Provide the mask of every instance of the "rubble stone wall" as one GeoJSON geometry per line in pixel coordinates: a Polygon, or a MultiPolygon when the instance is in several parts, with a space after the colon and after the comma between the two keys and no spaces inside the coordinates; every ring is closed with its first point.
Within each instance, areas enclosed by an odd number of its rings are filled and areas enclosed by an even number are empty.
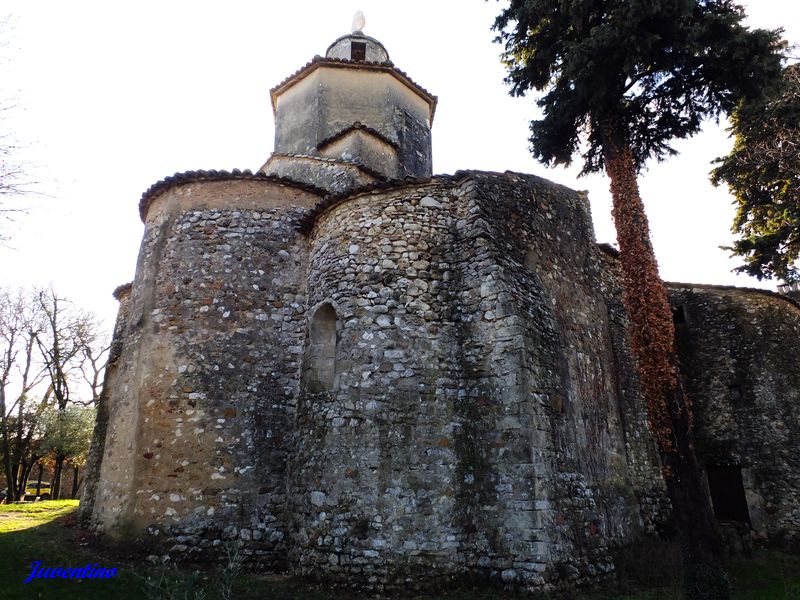
{"type": "Polygon", "coordinates": [[[756,536],[780,546],[797,549],[800,545],[800,370],[800,303],[767,291],[671,283],[671,303],[682,308],[685,322],[676,325],[678,344],[689,397],[695,399],[696,436],[699,459],[707,467],[740,467],[751,523],[756,536]]]}
{"type": "Polygon", "coordinates": [[[459,554],[458,500],[456,493],[458,420],[454,411],[458,390],[458,329],[453,320],[452,192],[449,185],[434,185],[359,196],[332,208],[319,219],[312,234],[308,287],[310,309],[330,304],[337,314],[337,346],[334,384],[330,390],[305,390],[298,411],[296,446],[291,465],[292,511],[297,521],[297,549],[300,572],[311,577],[356,580],[374,587],[418,579],[435,563],[439,576],[458,570],[464,559],[459,554]]]}
{"type": "Polygon", "coordinates": [[[141,536],[146,528],[151,540],[177,554],[197,552],[237,538],[266,565],[286,566],[285,478],[289,431],[293,418],[304,335],[306,246],[293,225],[302,210],[319,200],[317,196],[273,182],[238,180],[190,183],[172,187],[150,202],[144,238],[129,302],[122,347],[108,392],[108,424],[93,519],[100,530],[116,537],[141,536]]]}
{"type": "Polygon", "coordinates": [[[502,579],[523,584],[568,587],[595,580],[612,570],[609,547],[637,537],[648,525],[637,499],[659,492],[657,467],[652,454],[630,457],[627,451],[628,436],[647,437],[646,420],[625,424],[620,390],[629,390],[629,403],[641,404],[641,396],[632,369],[618,367],[615,327],[605,293],[607,273],[595,244],[586,196],[534,176],[510,173],[475,175],[467,190],[469,220],[462,227],[475,241],[466,245],[482,249],[479,294],[475,295],[481,318],[470,353],[479,371],[489,375],[472,380],[490,410],[476,408],[483,424],[480,448],[484,453],[496,494],[492,510],[479,515],[487,530],[497,532],[492,551],[506,562],[500,572],[502,579]]]}
{"type": "Polygon", "coordinates": [[[477,576],[527,588],[567,586],[594,580],[613,569],[607,549],[647,529],[638,499],[660,489],[651,456],[628,458],[625,434],[646,438],[646,421],[623,428],[618,389],[636,389],[636,381],[617,373],[610,319],[603,286],[604,266],[593,239],[586,200],[574,192],[530,176],[471,173],[421,186],[363,194],[334,206],[319,218],[311,235],[309,307],[332,306],[337,314],[336,376],[330,390],[301,393],[291,479],[300,572],[307,576],[390,585],[419,579],[418,573],[436,573],[436,579],[477,576]]]}
{"type": "MultiPolygon", "coordinates": [[[[446,587],[459,580],[478,580],[530,591],[565,590],[604,578],[612,571],[611,549],[658,530],[669,518],[669,509],[626,334],[627,325],[616,258],[595,245],[586,196],[530,175],[464,172],[328,199],[264,177],[177,182],[146,202],[146,226],[135,279],[122,301],[86,489],[83,517],[115,538],[142,536],[174,556],[213,556],[227,540],[238,540],[257,565],[372,591],[446,587]]],[[[674,284],[670,295],[687,320],[676,327],[689,396],[695,398],[698,450],[705,465],[740,467],[753,528],[765,539],[793,545],[800,530],[799,400],[800,306],[765,292],[674,284]]]]}

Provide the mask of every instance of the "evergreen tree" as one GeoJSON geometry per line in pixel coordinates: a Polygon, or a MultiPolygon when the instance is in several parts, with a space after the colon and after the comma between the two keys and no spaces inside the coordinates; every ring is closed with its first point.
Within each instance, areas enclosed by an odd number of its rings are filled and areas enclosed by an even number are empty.
{"type": "Polygon", "coordinates": [[[786,68],[780,81],[765,99],[740,105],[733,115],[731,129],[735,136],[735,148],[725,157],[717,160],[718,166],[712,171],[712,180],[715,185],[725,182],[736,199],[737,211],[732,230],[741,237],[729,248],[734,254],[744,258],[744,264],[736,269],[761,279],[776,277],[790,283],[800,281],[800,270],[797,265],[800,254],[800,63],[786,68]]]}
{"type": "Polygon", "coordinates": [[[662,159],[675,153],[669,142],[698,132],[704,119],[732,111],[740,99],[754,97],[780,73],[780,31],[749,30],[742,24],[743,10],[729,0],[512,0],[496,19],[497,40],[505,45],[504,59],[512,94],[522,95],[533,89],[546,92],[537,102],[543,110],[543,119],[531,121],[531,152],[544,164],[569,164],[577,153],[583,160],[583,174],[603,170],[609,175],[623,277],[624,299],[631,321],[631,341],[648,408],[650,426],[659,447],[666,482],[684,554],[684,589],[687,598],[729,598],[730,594],[718,533],[694,452],[691,434],[692,411],[679,377],[671,313],[650,240],[649,226],[637,185],[638,174],[648,158],[662,159]]]}

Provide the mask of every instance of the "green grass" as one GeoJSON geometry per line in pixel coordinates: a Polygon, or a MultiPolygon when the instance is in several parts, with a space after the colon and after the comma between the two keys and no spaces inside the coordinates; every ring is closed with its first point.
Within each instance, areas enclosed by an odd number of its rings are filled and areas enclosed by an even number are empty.
{"type": "MultiPolygon", "coordinates": [[[[0,600],[49,598],[61,600],[94,599],[133,599],[214,600],[221,597],[218,591],[219,570],[196,571],[186,568],[144,566],[132,556],[114,556],[89,544],[74,525],[77,501],[67,500],[0,506],[0,600]],[[33,561],[41,561],[43,566],[62,567],[81,567],[89,563],[118,568],[119,575],[111,579],[62,580],[58,579],[35,579],[27,584],[22,584],[30,573],[33,561]],[[204,591],[206,596],[194,595],[195,591],[204,591]]],[[[738,559],[731,562],[729,569],[736,591],[736,600],[800,600],[800,556],[760,550],[753,559],[738,559]]],[[[245,574],[235,580],[232,597],[238,600],[353,600],[367,596],[363,594],[333,593],[280,576],[245,574]]],[[[579,596],[585,600],[679,600],[678,576],[674,575],[670,585],[631,592],[627,594],[597,593],[579,596]]],[[[417,600],[492,600],[511,596],[494,591],[459,591],[443,596],[417,596],[417,600]]]]}
{"type": "MultiPolygon", "coordinates": [[[[800,556],[762,549],[756,551],[752,558],[734,558],[729,561],[727,568],[736,600],[800,600],[800,556]]],[[[650,586],[628,585],[633,590],[626,594],[602,593],[588,594],[580,596],[580,600],[681,600],[680,574],[676,572],[672,577],[664,578],[664,573],[657,564],[654,570],[658,572],[654,580],[659,582],[650,586]],[[672,581],[665,583],[664,579],[672,581]]],[[[648,554],[642,557],[643,562],[648,561],[648,554]]]]}
{"type": "Polygon", "coordinates": [[[761,552],[752,560],[738,560],[733,562],[731,566],[731,575],[737,594],[737,599],[746,600],[778,599],[795,600],[800,600],[800,556],[792,556],[774,552],[761,552]]]}
{"type": "Polygon", "coordinates": [[[111,600],[143,597],[129,594],[126,587],[139,583],[132,574],[122,573],[119,578],[90,580],[35,579],[27,584],[23,583],[31,571],[31,563],[40,560],[43,566],[62,567],[81,567],[93,563],[117,566],[100,560],[85,547],[81,546],[74,528],[69,526],[78,504],[78,500],[64,500],[0,506],[0,599],[29,599],[44,598],[73,599],[106,598],[111,600]]]}
{"type": "Polygon", "coordinates": [[[0,534],[23,530],[47,523],[59,517],[64,516],[74,511],[78,505],[78,500],[60,500],[32,503],[4,505],[0,511],[0,534]]]}

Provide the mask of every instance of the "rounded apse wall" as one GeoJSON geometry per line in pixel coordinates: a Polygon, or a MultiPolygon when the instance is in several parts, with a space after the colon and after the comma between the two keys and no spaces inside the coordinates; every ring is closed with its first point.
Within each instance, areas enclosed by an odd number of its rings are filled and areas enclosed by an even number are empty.
{"type": "Polygon", "coordinates": [[[237,538],[266,565],[285,566],[285,465],[304,337],[306,244],[293,223],[319,196],[275,181],[253,177],[249,179],[191,181],[172,186],[155,195],[146,206],[145,232],[122,332],[121,349],[108,390],[109,417],[92,520],[100,530],[116,538],[147,531],[173,554],[192,553],[212,548],[225,540],[237,538]]]}
{"type": "Polygon", "coordinates": [[[460,531],[455,508],[454,406],[458,384],[458,344],[453,323],[453,300],[450,296],[452,237],[450,186],[430,185],[363,195],[333,207],[319,218],[311,235],[308,280],[309,309],[308,334],[297,420],[297,445],[290,464],[293,509],[296,520],[298,561],[302,574],[347,579],[399,580],[444,556],[454,569],[460,531]]]}

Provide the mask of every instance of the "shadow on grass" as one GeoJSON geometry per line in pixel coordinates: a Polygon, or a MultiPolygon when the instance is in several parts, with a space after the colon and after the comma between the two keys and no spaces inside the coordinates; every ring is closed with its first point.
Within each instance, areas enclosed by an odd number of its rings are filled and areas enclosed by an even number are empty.
{"type": "Polygon", "coordinates": [[[758,551],[752,559],[739,559],[731,561],[730,571],[736,592],[736,600],[800,600],[800,555],[791,555],[773,551],[758,551]]]}
{"type": "MultiPolygon", "coordinates": [[[[74,514],[70,513],[52,518],[45,517],[37,524],[33,524],[21,529],[0,533],[0,598],[10,600],[52,597],[62,599],[107,598],[111,599],[142,598],[141,588],[132,573],[123,568],[117,577],[109,579],[33,579],[28,584],[24,583],[31,573],[33,563],[40,562],[42,567],[79,568],[94,564],[107,568],[120,566],[102,561],[87,549],[80,546],[69,526],[74,519],[74,514]]],[[[30,515],[36,511],[33,509],[2,513],[5,518],[16,517],[23,519],[25,514],[30,515]]],[[[46,503],[40,503],[43,511],[46,503]]]]}
{"type": "Polygon", "coordinates": [[[215,566],[205,565],[202,570],[190,565],[152,565],[145,563],[144,557],[133,554],[121,554],[119,548],[112,551],[84,540],[75,525],[77,503],[49,502],[0,506],[0,600],[29,600],[37,598],[57,598],[61,600],[97,599],[196,600],[238,599],[295,600],[344,600],[362,596],[347,594],[334,594],[324,590],[317,590],[280,576],[249,575],[242,572],[240,557],[230,555],[226,564],[215,566]],[[91,565],[117,569],[117,576],[105,579],[33,579],[25,584],[35,562],[41,563],[41,568],[81,568],[91,565]]]}
{"type": "MultiPolygon", "coordinates": [[[[75,502],[71,505],[44,502],[18,507],[0,506],[0,599],[29,600],[37,598],[78,599],[212,600],[234,598],[238,600],[352,600],[371,596],[363,593],[334,592],[278,575],[246,574],[241,558],[233,545],[224,564],[199,568],[185,565],[147,565],[141,556],[109,550],[91,544],[75,526],[75,502]],[[33,564],[37,560],[42,567],[81,568],[91,564],[117,569],[118,576],[108,579],[34,579],[25,585],[33,564]]],[[[680,565],[676,546],[662,542],[645,546],[631,546],[615,556],[618,578],[616,591],[583,595],[565,595],[561,597],[601,600],[679,600],[680,565]]],[[[753,559],[733,559],[728,568],[736,590],[736,600],[800,600],[800,556],[759,550],[753,559]]],[[[454,589],[446,594],[419,595],[401,594],[396,597],[423,600],[492,600],[514,596],[489,589],[474,590],[454,589]]]]}

